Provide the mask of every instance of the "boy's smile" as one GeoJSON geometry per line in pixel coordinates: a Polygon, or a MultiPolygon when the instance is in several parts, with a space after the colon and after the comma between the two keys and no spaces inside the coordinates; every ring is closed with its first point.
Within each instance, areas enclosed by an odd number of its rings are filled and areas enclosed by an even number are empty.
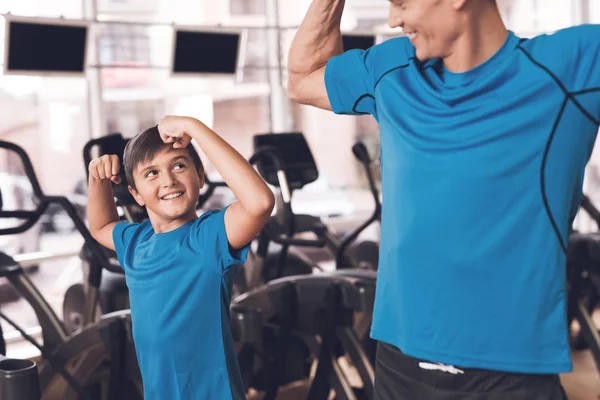
{"type": "Polygon", "coordinates": [[[186,149],[176,149],[169,146],[162,150],[152,159],[137,165],[134,171],[134,177],[136,189],[129,188],[139,205],[146,207],[151,221],[156,233],[166,232],[177,228],[185,223],[197,218],[195,207],[197,202],[202,180],[191,159],[186,149]]]}

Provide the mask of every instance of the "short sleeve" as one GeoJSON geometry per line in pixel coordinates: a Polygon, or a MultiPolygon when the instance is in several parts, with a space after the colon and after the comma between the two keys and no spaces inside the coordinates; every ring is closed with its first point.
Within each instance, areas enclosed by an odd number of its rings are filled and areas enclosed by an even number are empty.
{"type": "Polygon", "coordinates": [[[574,43],[570,43],[576,52],[573,56],[573,61],[576,65],[575,71],[576,73],[573,90],[595,90],[600,91],[600,25],[583,25],[578,27],[572,28],[572,34],[574,43]]]}
{"type": "Polygon", "coordinates": [[[130,243],[135,233],[140,226],[140,224],[121,221],[114,226],[112,234],[113,241],[118,260],[122,267],[124,265],[123,258],[125,254],[127,247],[130,243]]]}
{"type": "Polygon", "coordinates": [[[600,124],[600,25],[585,25],[574,28],[577,34],[575,38],[577,51],[574,56],[575,72],[576,73],[572,90],[572,94],[574,98],[587,112],[595,121],[596,124],[600,124]]]}
{"type": "Polygon", "coordinates": [[[195,244],[202,252],[211,253],[214,255],[221,268],[225,270],[232,266],[242,264],[246,262],[250,244],[247,245],[240,249],[232,249],[229,244],[226,233],[225,226],[224,217],[227,207],[222,210],[207,211],[193,224],[192,233],[195,238],[195,244]]]}
{"type": "Polygon", "coordinates": [[[348,51],[329,60],[325,69],[325,84],[329,100],[333,111],[337,114],[357,115],[368,114],[376,116],[376,112],[374,92],[374,85],[371,65],[371,49],[365,51],[356,49],[348,51]]]}
{"type": "Polygon", "coordinates": [[[527,41],[522,44],[523,49],[538,66],[551,73],[554,79],[558,80],[562,87],[595,122],[600,122],[600,25],[587,24],[563,29],[549,35],[541,35],[527,41]]]}

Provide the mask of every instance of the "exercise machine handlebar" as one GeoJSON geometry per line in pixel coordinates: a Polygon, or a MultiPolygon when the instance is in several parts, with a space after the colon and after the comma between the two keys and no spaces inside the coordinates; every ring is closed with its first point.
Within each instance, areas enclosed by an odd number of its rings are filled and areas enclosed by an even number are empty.
{"type": "Polygon", "coordinates": [[[379,194],[371,168],[372,161],[369,156],[367,148],[363,142],[358,142],[352,147],[352,151],[357,160],[363,165],[368,181],[370,191],[373,197],[375,204],[375,209],[372,215],[362,224],[343,238],[336,253],[336,269],[342,267],[344,254],[350,243],[356,239],[361,232],[373,222],[381,219],[381,214],[382,206],[379,198],[379,194]]]}
{"type": "Polygon", "coordinates": [[[583,194],[581,202],[581,207],[596,223],[600,228],[600,212],[593,204],[587,195],[583,194]]]}
{"type": "Polygon", "coordinates": [[[282,207],[282,229],[277,229],[277,231],[282,230],[286,234],[280,234],[268,223],[263,230],[263,231],[272,241],[281,245],[288,246],[319,247],[324,247],[326,242],[322,239],[298,239],[292,237],[295,231],[295,225],[294,214],[291,205],[291,198],[292,196],[285,168],[285,162],[276,148],[269,146],[263,146],[258,149],[249,160],[250,164],[255,164],[259,162],[263,159],[270,159],[277,173],[277,178],[283,202],[282,207]]]}
{"type": "Polygon", "coordinates": [[[94,239],[83,221],[77,213],[72,203],[65,196],[47,196],[42,190],[29,157],[25,151],[19,146],[13,143],[4,141],[0,141],[0,147],[13,152],[17,154],[21,160],[27,177],[31,184],[36,199],[38,204],[36,210],[18,210],[6,211],[0,210],[0,218],[15,218],[25,220],[21,224],[14,227],[0,229],[0,236],[5,235],[18,234],[26,231],[32,227],[40,218],[50,204],[56,204],[60,206],[65,210],[79,232],[83,237],[85,242],[88,246],[96,262],[91,265],[101,266],[91,270],[89,276],[89,283],[94,287],[98,288],[100,284],[101,274],[102,267],[115,272],[121,272],[120,268],[113,266],[99,244],[94,239]]]}

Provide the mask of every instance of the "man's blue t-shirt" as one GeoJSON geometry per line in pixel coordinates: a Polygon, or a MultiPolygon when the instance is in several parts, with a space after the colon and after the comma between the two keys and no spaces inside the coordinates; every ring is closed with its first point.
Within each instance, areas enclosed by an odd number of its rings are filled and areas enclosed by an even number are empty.
{"type": "Polygon", "coordinates": [[[229,317],[232,282],[239,265],[246,260],[248,246],[231,255],[225,229],[223,212],[207,212],[197,219],[169,232],[156,234],[148,220],[140,224],[120,222],[113,229],[113,239],[119,261],[125,272],[130,299],[134,341],[144,387],[144,398],[149,400],[244,399],[245,395],[233,343],[229,317]]]}
{"type": "Polygon", "coordinates": [[[408,38],[391,39],[366,51],[352,50],[330,60],[326,66],[325,81],[331,106],[337,114],[372,114],[379,123],[382,154],[383,209],[380,256],[372,338],[393,344],[412,357],[470,368],[535,373],[557,373],[571,370],[566,314],[565,249],[570,227],[579,205],[585,166],[589,159],[600,123],[600,25],[586,25],[524,40],[510,32],[503,46],[488,61],[465,73],[453,73],[445,69],[441,60],[418,61],[408,38]]]}

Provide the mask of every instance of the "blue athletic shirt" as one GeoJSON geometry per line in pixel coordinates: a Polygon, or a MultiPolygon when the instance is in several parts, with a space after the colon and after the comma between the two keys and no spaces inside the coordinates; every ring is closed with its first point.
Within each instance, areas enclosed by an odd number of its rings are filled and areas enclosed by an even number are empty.
{"type": "Polygon", "coordinates": [[[224,211],[204,213],[197,219],[169,232],[156,234],[148,219],[141,224],[120,222],[113,229],[113,238],[119,262],[124,270],[129,291],[134,341],[144,389],[144,399],[151,400],[246,399],[231,334],[229,311],[233,278],[239,266],[246,259],[248,246],[231,255],[225,230],[224,211]]]}
{"type": "Polygon", "coordinates": [[[407,38],[391,39],[366,51],[351,50],[328,61],[324,79],[331,105],[336,114],[372,114],[379,123],[381,137],[383,206],[380,255],[372,338],[392,344],[414,358],[471,368],[529,373],[558,373],[572,370],[566,318],[565,248],[572,221],[578,209],[585,166],[589,160],[600,123],[600,25],[585,25],[525,40],[510,32],[503,46],[488,61],[464,73],[453,73],[445,69],[441,60],[417,61],[414,48],[407,38]]]}

